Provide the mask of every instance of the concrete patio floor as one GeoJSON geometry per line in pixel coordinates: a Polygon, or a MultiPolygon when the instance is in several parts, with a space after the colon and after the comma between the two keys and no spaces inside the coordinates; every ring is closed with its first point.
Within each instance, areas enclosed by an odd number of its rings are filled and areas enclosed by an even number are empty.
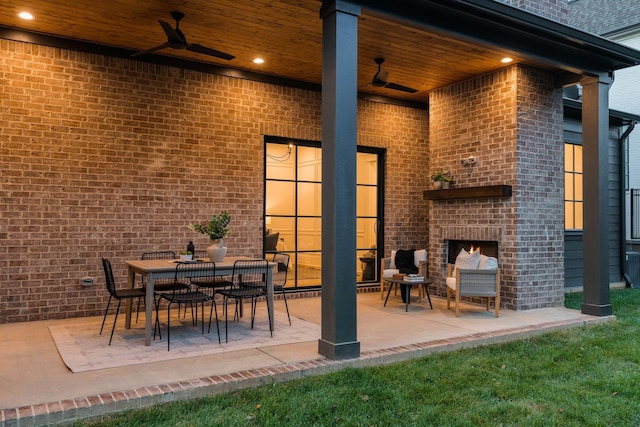
{"type": "MultiPolygon", "coordinates": [[[[185,359],[76,373],[70,372],[61,359],[48,329],[48,325],[78,321],[74,319],[42,321],[0,325],[1,346],[0,389],[0,427],[62,424],[132,408],[206,395],[211,395],[272,382],[281,382],[296,378],[327,373],[347,367],[360,367],[386,364],[439,352],[523,338],[553,330],[615,320],[614,316],[594,317],[563,308],[538,309],[518,312],[501,309],[499,319],[479,305],[465,304],[458,318],[448,309],[444,299],[432,297],[433,309],[414,295],[407,313],[399,295],[391,296],[385,308],[378,292],[358,293],[358,339],[361,344],[361,358],[334,362],[317,355],[317,337],[311,335],[307,342],[263,347],[185,359]]],[[[288,299],[291,315],[320,325],[320,297],[288,299]]],[[[276,301],[276,316],[286,316],[283,301],[276,301]]]]}

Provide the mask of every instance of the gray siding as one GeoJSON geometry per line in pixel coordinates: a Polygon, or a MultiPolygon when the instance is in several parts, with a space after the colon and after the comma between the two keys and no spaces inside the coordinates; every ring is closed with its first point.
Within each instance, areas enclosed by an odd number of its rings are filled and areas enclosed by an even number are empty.
{"type": "MultiPolygon", "coordinates": [[[[620,128],[612,127],[609,134],[609,196],[608,200],[609,212],[609,254],[610,283],[622,282],[620,249],[623,244],[621,237],[621,210],[622,206],[621,193],[622,178],[620,172],[620,164],[622,160],[620,156],[620,148],[618,140],[620,128]]],[[[565,288],[582,286],[583,274],[583,233],[579,231],[567,231],[565,235],[565,288]]],[[[582,144],[582,133],[580,119],[571,114],[568,115],[565,108],[564,135],[565,142],[582,144]]]]}

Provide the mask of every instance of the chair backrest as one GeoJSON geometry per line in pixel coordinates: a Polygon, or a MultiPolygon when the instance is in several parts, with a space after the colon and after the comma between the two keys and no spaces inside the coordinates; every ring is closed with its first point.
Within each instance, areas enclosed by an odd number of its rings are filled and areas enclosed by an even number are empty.
{"type": "Polygon", "coordinates": [[[279,232],[271,234],[265,236],[264,240],[265,252],[272,252],[277,250],[277,245],[279,238],[279,232]]]}
{"type": "Polygon", "coordinates": [[[257,259],[255,260],[236,260],[234,264],[233,277],[233,283],[238,286],[245,284],[249,284],[253,287],[264,287],[266,290],[266,283],[268,271],[268,261],[264,259],[257,259]]]}
{"type": "Polygon", "coordinates": [[[285,253],[275,253],[273,257],[273,262],[279,263],[278,264],[273,276],[273,282],[274,286],[280,286],[284,287],[286,283],[287,278],[287,274],[290,260],[290,255],[285,253]]]}
{"type": "Polygon", "coordinates": [[[173,259],[177,258],[175,252],[171,251],[159,251],[155,252],[146,252],[142,254],[141,259],[144,260],[155,260],[169,259],[173,259]]]}
{"type": "MultiPolygon", "coordinates": [[[[213,283],[215,279],[216,267],[214,262],[198,262],[196,263],[179,263],[176,265],[175,278],[176,283],[193,283],[197,284],[198,280],[204,283],[213,283]]],[[[205,288],[199,290],[212,293],[213,290],[205,288]]]]}
{"type": "Polygon", "coordinates": [[[193,258],[196,259],[201,259],[208,258],[208,255],[206,250],[195,250],[193,254],[193,258]]]}
{"type": "Polygon", "coordinates": [[[105,280],[107,289],[112,296],[117,297],[116,291],[116,287],[111,264],[109,260],[102,258],[103,269],[105,274],[105,280]]]}

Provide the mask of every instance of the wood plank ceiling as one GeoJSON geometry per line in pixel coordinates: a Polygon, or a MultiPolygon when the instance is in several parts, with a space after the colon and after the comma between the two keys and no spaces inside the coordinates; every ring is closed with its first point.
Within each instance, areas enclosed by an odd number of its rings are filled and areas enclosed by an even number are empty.
{"type": "MultiPolygon", "coordinates": [[[[215,64],[313,83],[321,84],[322,24],[319,14],[321,2],[317,0],[111,0],[107,1],[85,0],[8,0],[0,3],[0,25],[7,27],[133,50],[145,50],[166,42],[166,36],[157,20],[163,20],[176,27],[170,12],[176,10],[186,14],[179,26],[189,41],[231,54],[237,57],[230,61],[188,51],[167,48],[155,54],[215,64]],[[31,12],[36,19],[26,21],[19,18],[18,13],[24,10],[31,12]],[[259,66],[251,61],[258,56],[264,58],[265,63],[259,66]]],[[[500,60],[506,56],[514,57],[515,62],[528,63],[514,52],[496,50],[406,26],[371,15],[365,10],[359,20],[358,84],[362,92],[422,102],[428,102],[428,93],[436,88],[504,67],[500,60]],[[415,94],[384,88],[373,87],[370,83],[378,68],[373,59],[378,57],[386,58],[382,68],[389,72],[388,81],[419,89],[415,94]]]]}

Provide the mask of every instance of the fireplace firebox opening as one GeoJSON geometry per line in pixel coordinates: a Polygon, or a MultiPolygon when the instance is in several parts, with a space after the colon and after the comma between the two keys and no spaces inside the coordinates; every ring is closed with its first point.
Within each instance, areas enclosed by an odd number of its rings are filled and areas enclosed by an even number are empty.
{"type": "Polygon", "coordinates": [[[462,249],[464,249],[469,252],[472,250],[480,250],[480,253],[490,257],[498,258],[498,241],[482,241],[460,240],[448,240],[447,253],[447,262],[450,264],[455,264],[456,258],[462,249]]]}

